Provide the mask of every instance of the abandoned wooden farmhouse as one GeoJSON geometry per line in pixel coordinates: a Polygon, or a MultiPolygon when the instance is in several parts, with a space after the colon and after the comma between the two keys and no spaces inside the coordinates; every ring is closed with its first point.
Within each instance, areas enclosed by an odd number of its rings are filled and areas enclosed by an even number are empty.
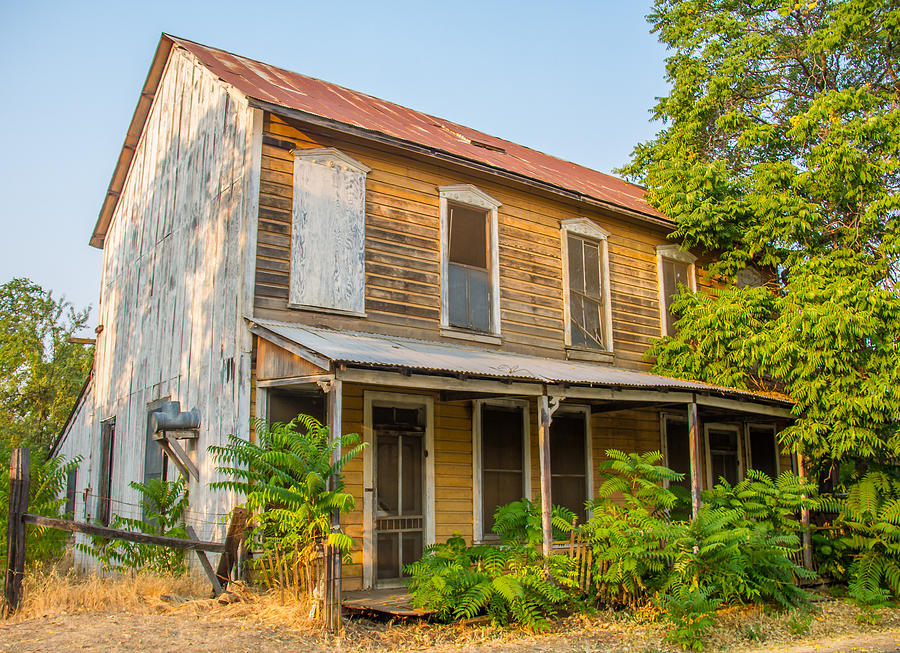
{"type": "MultiPolygon", "coordinates": [[[[427,545],[459,532],[467,541],[489,541],[495,507],[523,497],[552,499],[582,515],[598,484],[597,467],[609,447],[629,451],[662,450],[669,466],[686,474],[685,486],[697,490],[720,476],[735,482],[751,467],[775,475],[793,464],[778,448],[775,435],[791,418],[791,404],[782,398],[652,375],[643,355],[651,341],[674,329],[670,303],[680,284],[702,292],[712,283],[702,273],[703,261],[668,239],[674,223],[648,205],[641,188],[602,173],[361,93],[172,36],[162,35],[89,243],[104,252],[93,373],[53,453],[84,458],[70,488],[76,519],[108,519],[117,502],[137,501],[129,482],[184,473],[190,480],[191,511],[214,516],[228,511],[238,498],[207,487],[219,478],[207,449],[234,433],[250,438],[252,417],[284,422],[305,411],[343,432],[359,432],[370,445],[344,475],[358,509],[342,518],[342,528],[356,541],[351,562],[342,569],[345,589],[392,586],[427,545]],[[165,414],[184,429],[153,428],[165,414]]],[[[202,539],[221,539],[225,524],[210,520],[202,539]]],[[[748,268],[742,283],[762,283],[763,272],[748,268]]]]}

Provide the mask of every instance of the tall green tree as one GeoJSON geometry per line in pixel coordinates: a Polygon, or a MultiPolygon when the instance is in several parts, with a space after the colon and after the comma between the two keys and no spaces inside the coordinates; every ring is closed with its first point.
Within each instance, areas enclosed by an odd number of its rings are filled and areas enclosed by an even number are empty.
{"type": "Polygon", "coordinates": [[[89,373],[93,356],[93,347],[71,342],[70,338],[86,326],[89,310],[75,310],[70,301],[55,298],[51,292],[26,279],[16,278],[0,286],[0,460],[8,460],[9,450],[19,446],[29,446],[35,463],[42,461],[55,437],[63,426],[89,373]]]}
{"type": "Polygon", "coordinates": [[[675,237],[717,259],[708,272],[724,281],[724,289],[710,296],[682,294],[674,307],[683,314],[677,335],[660,340],[651,350],[658,372],[745,388],[783,391],[795,400],[799,420],[783,433],[785,443],[823,460],[882,459],[900,454],[900,142],[900,5],[894,0],[656,0],[648,22],[669,50],[666,67],[671,93],[657,101],[655,116],[665,125],[655,138],[636,147],[631,163],[620,171],[647,186],[651,203],[677,222],[675,237]],[[734,284],[738,272],[750,264],[765,272],[769,282],[764,287],[740,288],[734,284]]]}

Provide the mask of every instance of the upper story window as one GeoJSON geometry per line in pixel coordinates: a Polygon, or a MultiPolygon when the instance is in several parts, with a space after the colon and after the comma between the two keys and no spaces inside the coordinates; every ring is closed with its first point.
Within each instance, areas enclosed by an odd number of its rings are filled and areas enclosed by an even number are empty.
{"type": "Polygon", "coordinates": [[[563,246],[563,285],[567,290],[565,298],[566,345],[576,348],[612,352],[613,337],[612,333],[607,232],[587,218],[574,218],[561,221],[561,235],[563,246]]]}
{"type": "Polygon", "coordinates": [[[673,244],[658,246],[657,248],[661,327],[662,335],[671,336],[677,332],[675,325],[678,317],[671,309],[672,301],[679,292],[679,286],[687,286],[691,291],[696,292],[695,256],[673,244]]]}
{"type": "Polygon", "coordinates": [[[365,192],[366,176],[370,168],[333,148],[294,150],[292,237],[289,301],[290,307],[363,316],[365,309],[365,192]]]}
{"type": "Polygon", "coordinates": [[[499,278],[497,224],[497,213],[500,203],[471,185],[440,186],[442,257],[442,326],[450,330],[456,329],[487,334],[500,335],[499,306],[499,278]]]}

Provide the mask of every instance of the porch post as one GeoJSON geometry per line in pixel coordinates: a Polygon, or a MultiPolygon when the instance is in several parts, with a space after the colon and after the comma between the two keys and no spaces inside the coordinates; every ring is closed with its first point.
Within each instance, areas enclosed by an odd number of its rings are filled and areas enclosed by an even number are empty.
{"type": "Polygon", "coordinates": [[[551,479],[550,438],[550,427],[552,420],[552,416],[559,404],[559,397],[548,397],[546,387],[544,387],[544,393],[540,396],[538,405],[540,422],[539,435],[539,450],[542,520],[542,551],[544,558],[544,564],[545,574],[549,575],[549,558],[552,541],[552,502],[551,479]]]}
{"type": "MultiPolygon", "coordinates": [[[[801,524],[803,528],[803,565],[805,569],[809,570],[813,569],[811,533],[810,526],[811,526],[810,511],[808,507],[804,506],[801,509],[801,524]]],[[[807,476],[805,460],[799,450],[796,454],[798,476],[805,479],[807,476]]],[[[807,495],[803,494],[801,498],[806,499],[807,495]]]]}
{"type": "MultiPolygon", "coordinates": [[[[338,633],[341,628],[341,612],[342,560],[340,549],[326,545],[325,554],[326,592],[324,610],[324,618],[326,631],[330,633],[338,633]]],[[[327,390],[327,418],[331,442],[338,442],[332,454],[332,463],[339,459],[341,455],[340,439],[342,434],[341,418],[342,414],[342,380],[334,379],[327,390]]],[[[340,533],[340,511],[336,509],[332,511],[331,522],[331,533],[340,533]]],[[[338,485],[338,475],[333,475],[329,480],[329,487],[333,489],[338,485]]]]}
{"type": "Polygon", "coordinates": [[[702,482],[702,467],[700,453],[700,425],[698,411],[698,406],[695,400],[687,405],[688,413],[689,437],[689,448],[691,483],[692,517],[697,517],[701,502],[702,482]]]}

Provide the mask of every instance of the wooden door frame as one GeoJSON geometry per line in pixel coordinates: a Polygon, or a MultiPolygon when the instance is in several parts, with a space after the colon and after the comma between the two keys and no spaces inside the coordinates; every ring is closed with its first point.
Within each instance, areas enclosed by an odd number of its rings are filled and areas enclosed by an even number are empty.
{"type": "Polygon", "coordinates": [[[369,443],[363,453],[363,588],[368,589],[375,587],[375,512],[374,508],[375,482],[375,467],[374,463],[375,447],[374,430],[372,424],[372,409],[374,404],[398,407],[425,407],[424,460],[424,507],[423,546],[428,546],[435,543],[435,485],[434,456],[434,397],[430,395],[366,390],[363,394],[364,409],[363,430],[363,441],[369,443]]]}

